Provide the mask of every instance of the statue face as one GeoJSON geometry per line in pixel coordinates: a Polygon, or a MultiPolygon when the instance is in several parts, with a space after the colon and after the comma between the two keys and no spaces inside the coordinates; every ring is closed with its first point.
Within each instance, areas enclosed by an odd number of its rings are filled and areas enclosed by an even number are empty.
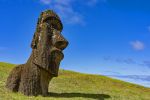
{"type": "Polygon", "coordinates": [[[68,41],[62,36],[61,31],[62,31],[60,27],[59,26],[58,21],[55,19],[51,20],[53,19],[48,19],[50,20],[46,20],[45,22],[47,26],[47,37],[48,37],[46,42],[48,43],[45,43],[45,45],[46,49],[48,45],[48,51],[50,51],[48,55],[49,57],[48,56],[49,60],[49,69],[47,70],[50,70],[51,74],[54,74],[52,75],[57,76],[58,74],[59,66],[61,61],[64,57],[64,55],[62,51],[67,47],[68,43],[68,41]]]}
{"type": "Polygon", "coordinates": [[[56,76],[58,75],[59,65],[61,61],[64,57],[63,53],[62,51],[67,47],[68,43],[68,41],[63,37],[61,33],[62,29],[62,25],[60,21],[58,19],[54,18],[47,17],[45,20],[43,20],[38,24],[37,29],[38,29],[35,33],[32,42],[31,46],[33,50],[33,63],[37,64],[37,65],[46,70],[51,74],[54,76],[56,76]]]}

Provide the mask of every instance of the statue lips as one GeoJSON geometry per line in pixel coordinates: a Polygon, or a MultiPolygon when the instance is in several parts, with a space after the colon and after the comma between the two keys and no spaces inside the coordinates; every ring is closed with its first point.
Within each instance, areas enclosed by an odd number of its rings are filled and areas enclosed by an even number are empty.
{"type": "Polygon", "coordinates": [[[55,49],[57,48],[53,49],[51,52],[51,55],[55,55],[53,57],[53,59],[56,59],[60,61],[64,58],[64,55],[60,49],[55,49]]]}

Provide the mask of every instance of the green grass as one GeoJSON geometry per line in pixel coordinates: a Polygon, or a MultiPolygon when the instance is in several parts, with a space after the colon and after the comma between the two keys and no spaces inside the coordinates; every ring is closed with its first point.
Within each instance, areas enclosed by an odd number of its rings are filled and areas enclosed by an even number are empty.
{"type": "Polygon", "coordinates": [[[6,63],[0,63],[0,100],[150,100],[150,88],[146,88],[141,86],[129,83],[114,79],[109,78],[105,76],[95,75],[85,74],[69,71],[64,70],[60,70],[59,75],[58,77],[53,79],[50,83],[49,88],[49,92],[50,92],[48,97],[36,96],[38,97],[28,97],[23,95],[19,93],[13,93],[9,91],[5,88],[5,83],[9,73],[15,65],[6,63]]]}

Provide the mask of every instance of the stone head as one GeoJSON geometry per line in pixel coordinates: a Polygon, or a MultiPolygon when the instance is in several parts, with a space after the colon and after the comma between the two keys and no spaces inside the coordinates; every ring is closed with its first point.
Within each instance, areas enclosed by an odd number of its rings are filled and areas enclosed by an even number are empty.
{"type": "Polygon", "coordinates": [[[61,61],[64,57],[63,53],[62,51],[67,47],[68,43],[68,42],[63,36],[61,33],[63,29],[63,26],[61,21],[59,17],[56,13],[51,10],[47,10],[47,11],[41,13],[41,14],[38,20],[36,31],[33,38],[31,45],[32,49],[32,55],[33,63],[37,64],[39,67],[43,68],[48,71],[48,72],[54,76],[56,76],[58,75],[59,65],[61,61]]]}

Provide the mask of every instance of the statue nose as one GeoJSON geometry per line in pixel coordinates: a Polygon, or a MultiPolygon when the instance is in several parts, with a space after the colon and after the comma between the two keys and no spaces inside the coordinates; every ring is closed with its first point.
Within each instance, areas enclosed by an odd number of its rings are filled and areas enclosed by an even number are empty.
{"type": "Polygon", "coordinates": [[[55,43],[55,47],[60,49],[63,50],[67,47],[68,43],[68,41],[64,40],[66,41],[58,41],[55,43]]]}
{"type": "Polygon", "coordinates": [[[54,42],[54,46],[59,49],[63,50],[68,46],[68,42],[60,33],[56,35],[55,34],[54,42]]]}

